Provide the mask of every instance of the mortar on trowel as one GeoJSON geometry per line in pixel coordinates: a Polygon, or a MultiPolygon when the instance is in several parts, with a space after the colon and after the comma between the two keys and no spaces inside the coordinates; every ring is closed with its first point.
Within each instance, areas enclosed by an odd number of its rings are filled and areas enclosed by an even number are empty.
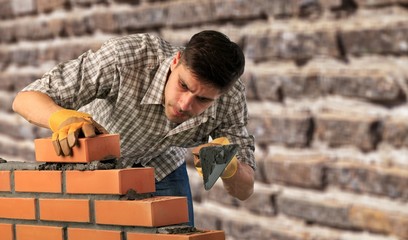
{"type": "Polygon", "coordinates": [[[204,184],[204,188],[209,191],[221,175],[227,166],[233,158],[237,152],[239,148],[239,144],[227,144],[225,145],[215,145],[203,147],[199,151],[198,155],[200,162],[197,167],[202,167],[202,173],[204,184]]]}

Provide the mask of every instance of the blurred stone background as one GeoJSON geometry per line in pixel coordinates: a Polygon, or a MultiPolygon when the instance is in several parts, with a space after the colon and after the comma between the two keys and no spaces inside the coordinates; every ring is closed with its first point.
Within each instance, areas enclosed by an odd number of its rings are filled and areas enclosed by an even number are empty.
{"type": "Polygon", "coordinates": [[[255,193],[248,201],[240,202],[228,196],[219,182],[210,192],[203,190],[202,181],[191,168],[190,174],[194,196],[197,228],[224,229],[228,239],[309,240],[385,240],[408,239],[408,0],[155,0],[0,0],[0,157],[10,161],[34,161],[33,139],[50,136],[50,131],[33,126],[11,111],[11,104],[15,95],[21,88],[38,78],[58,62],[75,58],[88,49],[98,49],[103,42],[111,37],[141,32],[154,33],[177,45],[182,45],[196,32],[206,29],[215,29],[225,33],[242,46],[248,60],[243,78],[246,84],[250,118],[248,129],[255,136],[257,144],[256,154],[258,166],[255,193]]]}

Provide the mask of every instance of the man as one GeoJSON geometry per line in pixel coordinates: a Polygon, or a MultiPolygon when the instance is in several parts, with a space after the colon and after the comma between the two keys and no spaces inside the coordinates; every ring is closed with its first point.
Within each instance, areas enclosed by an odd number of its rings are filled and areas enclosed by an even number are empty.
{"type": "Polygon", "coordinates": [[[155,168],[157,195],[187,196],[189,205],[189,214],[190,224],[194,226],[191,193],[186,169],[185,156],[188,147],[197,147],[194,152],[208,142],[209,136],[217,140],[214,144],[237,143],[240,147],[237,157],[228,165],[221,177],[225,188],[229,194],[241,200],[247,199],[253,192],[255,162],[254,157],[254,139],[246,131],[247,111],[244,86],[239,78],[244,70],[244,56],[238,45],[228,39],[224,34],[214,31],[203,31],[193,36],[185,48],[178,48],[155,36],[148,34],[137,34],[108,40],[97,52],[88,51],[76,59],[59,64],[41,78],[28,86],[17,95],[13,103],[13,109],[33,124],[52,129],[56,152],[61,155],[70,155],[79,135],[91,137],[100,132],[120,133],[121,139],[121,158],[118,163],[122,167],[146,166],[155,168]]]}

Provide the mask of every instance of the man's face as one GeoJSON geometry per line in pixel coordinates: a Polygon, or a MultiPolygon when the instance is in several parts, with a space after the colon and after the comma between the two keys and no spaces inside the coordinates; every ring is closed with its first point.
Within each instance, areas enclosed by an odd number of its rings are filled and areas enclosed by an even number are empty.
{"type": "Polygon", "coordinates": [[[221,91],[215,87],[202,83],[192,74],[190,70],[185,67],[183,63],[180,62],[181,53],[177,53],[171,64],[171,72],[166,83],[164,94],[164,98],[165,114],[170,121],[176,123],[181,123],[191,118],[200,114],[210,107],[217,98],[221,96],[221,91]]]}

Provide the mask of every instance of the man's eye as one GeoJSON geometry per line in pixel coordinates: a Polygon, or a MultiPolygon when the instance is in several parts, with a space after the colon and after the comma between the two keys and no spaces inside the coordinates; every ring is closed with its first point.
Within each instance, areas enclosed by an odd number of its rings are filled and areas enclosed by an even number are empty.
{"type": "Polygon", "coordinates": [[[188,89],[187,85],[184,83],[180,81],[179,80],[179,84],[182,89],[188,89]]]}
{"type": "Polygon", "coordinates": [[[202,103],[207,103],[211,101],[210,99],[206,98],[198,97],[198,101],[202,103]]]}

